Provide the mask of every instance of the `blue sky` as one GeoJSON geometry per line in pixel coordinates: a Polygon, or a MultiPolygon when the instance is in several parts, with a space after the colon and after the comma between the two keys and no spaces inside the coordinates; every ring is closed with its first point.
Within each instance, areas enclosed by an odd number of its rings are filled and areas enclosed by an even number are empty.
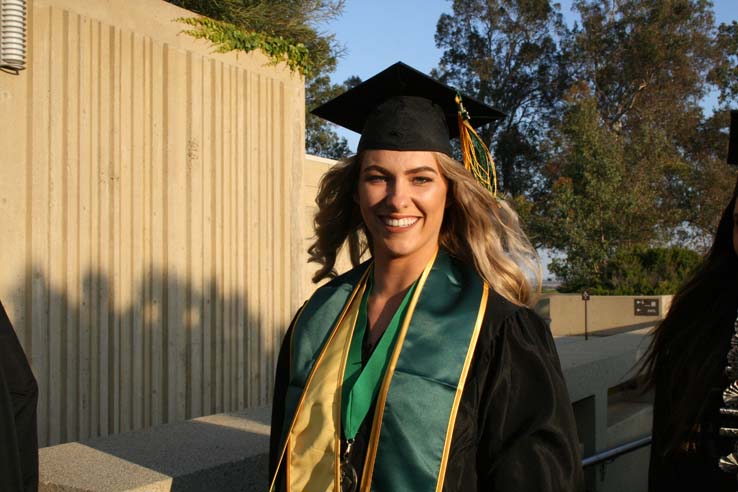
{"type": "MultiPolygon", "coordinates": [[[[325,25],[325,31],[336,33],[337,40],[346,47],[346,53],[339,61],[336,72],[331,76],[334,82],[342,82],[354,74],[365,79],[398,61],[402,61],[426,73],[438,65],[442,52],[435,47],[434,37],[437,20],[442,13],[451,11],[452,0],[347,0],[344,14],[338,19],[325,25]]],[[[738,0],[714,0],[717,23],[738,20],[738,0]]],[[[577,17],[571,11],[571,0],[561,0],[562,11],[569,23],[577,17]]],[[[340,134],[346,136],[353,150],[358,142],[358,134],[345,130],[340,134]]],[[[715,103],[713,99],[706,101],[707,110],[715,103]]]]}

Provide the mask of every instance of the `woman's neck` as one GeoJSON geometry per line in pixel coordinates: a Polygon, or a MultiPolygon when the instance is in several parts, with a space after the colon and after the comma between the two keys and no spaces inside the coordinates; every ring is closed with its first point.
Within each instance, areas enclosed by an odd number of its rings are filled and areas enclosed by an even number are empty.
{"type": "Polygon", "coordinates": [[[431,256],[418,260],[418,258],[390,258],[374,257],[374,272],[373,295],[386,299],[390,298],[406,291],[420,276],[430,260],[435,256],[435,250],[431,256]]]}

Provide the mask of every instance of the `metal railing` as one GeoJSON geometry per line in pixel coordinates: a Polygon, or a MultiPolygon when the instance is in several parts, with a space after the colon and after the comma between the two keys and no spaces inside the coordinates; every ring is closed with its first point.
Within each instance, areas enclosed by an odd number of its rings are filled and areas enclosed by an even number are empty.
{"type": "Polygon", "coordinates": [[[651,444],[653,436],[649,435],[648,436],[632,441],[625,443],[593,455],[583,459],[582,466],[585,468],[611,461],[622,455],[629,453],[651,444]]]}

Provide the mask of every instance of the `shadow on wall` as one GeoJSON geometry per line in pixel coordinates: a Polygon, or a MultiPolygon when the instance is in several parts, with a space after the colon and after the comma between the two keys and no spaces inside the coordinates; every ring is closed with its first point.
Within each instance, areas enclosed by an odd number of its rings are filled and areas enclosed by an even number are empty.
{"type": "Polygon", "coordinates": [[[237,290],[235,275],[224,275],[217,281],[187,282],[180,275],[149,266],[134,281],[133,274],[109,276],[99,271],[88,271],[75,282],[66,277],[68,289],[55,288],[41,267],[29,266],[26,285],[15,286],[11,291],[21,294],[9,299],[14,305],[13,313],[25,313],[23,319],[13,320],[39,384],[39,443],[43,446],[107,435],[216,413],[236,411],[251,406],[261,406],[270,403],[277,352],[286,327],[273,322],[276,305],[237,290]]]}

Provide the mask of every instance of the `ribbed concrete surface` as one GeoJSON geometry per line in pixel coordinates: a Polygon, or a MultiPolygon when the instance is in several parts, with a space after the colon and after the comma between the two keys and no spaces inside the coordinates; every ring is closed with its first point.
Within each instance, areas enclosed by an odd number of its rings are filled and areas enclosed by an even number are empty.
{"type": "Polygon", "coordinates": [[[282,334],[306,295],[302,293],[308,271],[302,241],[303,210],[300,203],[304,149],[304,80],[281,64],[273,67],[262,53],[214,53],[211,44],[180,33],[186,27],[173,20],[193,14],[161,0],[35,0],[29,3],[29,65],[18,76],[0,72],[0,210],[2,218],[0,295],[39,382],[39,443],[44,446],[76,441],[267,404],[271,398],[275,360],[282,334]]]}
{"type": "Polygon", "coordinates": [[[119,434],[78,443],[69,443],[40,449],[41,492],[128,492],[261,491],[266,490],[270,408],[260,408],[233,414],[223,414],[200,418],[181,423],[168,424],[145,430],[119,434]]]}

